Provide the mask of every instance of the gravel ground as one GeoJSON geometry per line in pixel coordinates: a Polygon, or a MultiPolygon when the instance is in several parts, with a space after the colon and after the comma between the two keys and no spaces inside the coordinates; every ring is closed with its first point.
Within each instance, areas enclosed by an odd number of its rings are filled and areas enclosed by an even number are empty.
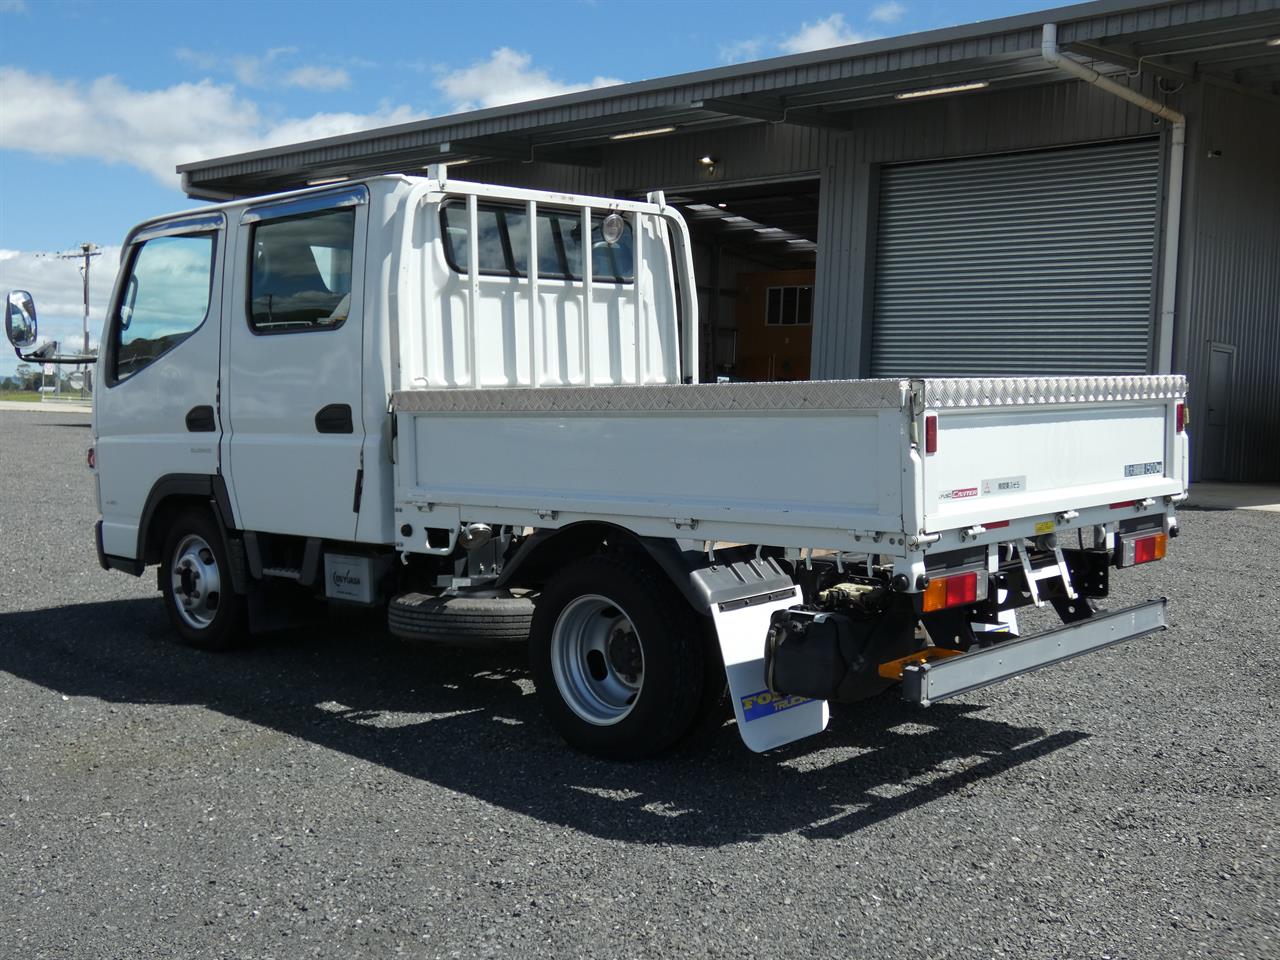
{"type": "Polygon", "coordinates": [[[541,719],[518,656],[403,651],[373,621],[345,619],[273,636],[236,655],[208,655],[171,645],[154,579],[100,571],[92,551],[92,481],[83,466],[88,417],[0,412],[0,926],[0,955],[17,958],[567,957],[1280,957],[1278,861],[1275,558],[1280,551],[1280,514],[1189,511],[1168,560],[1118,576],[1116,605],[1166,593],[1172,598],[1172,631],[922,711],[888,698],[838,710],[828,733],[766,756],[750,755],[727,725],[707,743],[656,762],[620,766],[570,753],[541,719]]]}

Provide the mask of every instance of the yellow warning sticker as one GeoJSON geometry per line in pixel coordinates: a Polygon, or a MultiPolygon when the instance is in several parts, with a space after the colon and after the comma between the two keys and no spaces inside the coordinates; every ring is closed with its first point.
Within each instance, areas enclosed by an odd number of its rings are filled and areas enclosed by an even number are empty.
{"type": "Polygon", "coordinates": [[[1051,520],[1047,520],[1045,521],[1037,522],[1034,529],[1037,535],[1045,534],[1054,532],[1055,528],[1055,523],[1051,520]]]}

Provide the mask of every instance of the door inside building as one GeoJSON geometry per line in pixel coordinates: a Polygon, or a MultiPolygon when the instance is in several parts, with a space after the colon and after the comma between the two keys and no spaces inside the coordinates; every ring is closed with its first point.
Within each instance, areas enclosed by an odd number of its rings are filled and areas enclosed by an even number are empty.
{"type": "Polygon", "coordinates": [[[1160,141],[1152,138],[1079,147],[883,167],[879,183],[871,372],[875,376],[1075,375],[1147,373],[1151,368],[1156,289],[1155,270],[1160,202],[1160,141]]]}
{"type": "Polygon", "coordinates": [[[1199,472],[1204,479],[1215,479],[1227,476],[1226,464],[1227,438],[1230,416],[1230,397],[1235,358],[1235,347],[1227,344],[1210,343],[1206,414],[1202,449],[1204,462],[1199,472]]]}
{"type": "Polygon", "coordinates": [[[732,184],[668,194],[668,202],[678,206],[689,225],[695,252],[695,267],[702,332],[701,344],[702,378],[738,380],[802,380],[809,378],[820,187],[817,178],[757,184],[732,184]]]}

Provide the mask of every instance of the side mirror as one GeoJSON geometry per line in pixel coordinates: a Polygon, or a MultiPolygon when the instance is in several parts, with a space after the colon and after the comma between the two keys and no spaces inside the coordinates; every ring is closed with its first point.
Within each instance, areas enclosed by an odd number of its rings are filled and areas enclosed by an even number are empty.
{"type": "Polygon", "coordinates": [[[31,294],[27,291],[15,290],[8,294],[6,305],[5,326],[8,339],[16,350],[32,346],[37,338],[37,322],[35,305],[31,294]]]}

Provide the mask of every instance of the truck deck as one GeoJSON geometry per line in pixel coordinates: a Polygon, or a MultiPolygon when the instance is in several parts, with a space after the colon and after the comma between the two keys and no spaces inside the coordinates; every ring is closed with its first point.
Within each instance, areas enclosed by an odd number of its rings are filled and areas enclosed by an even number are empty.
{"type": "MultiPolygon", "coordinates": [[[[425,526],[448,530],[481,515],[504,524],[545,527],[606,518],[639,534],[907,556],[917,551],[999,539],[1034,533],[1120,519],[1151,506],[1144,501],[1181,496],[1186,472],[1176,418],[1187,388],[1181,376],[940,379],[397,391],[390,404],[397,421],[396,503],[401,512],[418,512],[425,526]]],[[[396,547],[412,552],[416,544],[402,539],[396,547]]]]}

